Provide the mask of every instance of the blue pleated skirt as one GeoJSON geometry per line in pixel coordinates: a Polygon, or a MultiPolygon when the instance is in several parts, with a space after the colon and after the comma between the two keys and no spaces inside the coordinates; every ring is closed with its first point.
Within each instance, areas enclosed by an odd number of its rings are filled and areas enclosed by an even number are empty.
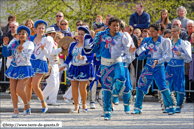
{"type": "Polygon", "coordinates": [[[69,71],[68,69],[67,79],[72,80],[83,81],[94,80],[95,78],[94,72],[94,68],[92,64],[87,64],[89,65],[77,66],[71,65],[69,71]]]}
{"type": "Polygon", "coordinates": [[[30,78],[34,76],[35,76],[35,74],[33,70],[32,66],[21,66],[13,67],[11,64],[5,73],[5,75],[7,78],[16,79],[21,79],[30,78]]]}
{"type": "Polygon", "coordinates": [[[48,65],[46,61],[40,60],[30,60],[34,71],[36,75],[37,74],[47,74],[48,72],[48,65]]]}

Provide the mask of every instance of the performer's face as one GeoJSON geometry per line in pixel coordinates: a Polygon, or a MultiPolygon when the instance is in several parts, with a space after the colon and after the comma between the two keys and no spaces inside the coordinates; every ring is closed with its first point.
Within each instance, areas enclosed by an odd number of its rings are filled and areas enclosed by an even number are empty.
{"type": "Polygon", "coordinates": [[[110,32],[114,34],[116,34],[119,30],[119,22],[112,22],[111,25],[109,25],[110,32]]]}
{"type": "Polygon", "coordinates": [[[79,42],[83,42],[84,37],[85,33],[84,31],[80,30],[78,32],[78,38],[79,42]]]}
{"type": "Polygon", "coordinates": [[[179,33],[177,29],[176,28],[172,28],[171,30],[171,34],[172,38],[174,38],[178,37],[179,33]]]}
{"type": "Polygon", "coordinates": [[[22,30],[18,33],[19,39],[21,41],[25,41],[26,40],[28,35],[26,31],[22,30]]]}
{"type": "Polygon", "coordinates": [[[151,27],[149,28],[150,36],[150,37],[155,38],[159,36],[159,31],[155,30],[155,28],[151,27]]]}
{"type": "Polygon", "coordinates": [[[164,35],[164,38],[169,38],[171,41],[171,33],[168,33],[164,35]]]}
{"type": "Polygon", "coordinates": [[[46,35],[53,37],[51,38],[55,39],[56,35],[56,34],[57,33],[53,32],[46,35]]]}
{"type": "Polygon", "coordinates": [[[35,29],[37,33],[37,35],[39,35],[43,36],[44,34],[45,29],[45,25],[43,24],[39,24],[41,25],[38,25],[36,29],[35,29]]]}

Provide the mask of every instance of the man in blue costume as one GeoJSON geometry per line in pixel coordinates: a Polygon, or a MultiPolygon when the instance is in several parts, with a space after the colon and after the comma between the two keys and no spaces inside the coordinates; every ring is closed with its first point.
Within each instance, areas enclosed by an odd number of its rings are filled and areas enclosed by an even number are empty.
{"type": "Polygon", "coordinates": [[[103,99],[104,113],[105,115],[104,120],[110,120],[110,119],[112,112],[111,101],[112,95],[117,96],[122,93],[125,88],[125,83],[126,79],[125,77],[125,73],[122,61],[122,54],[124,53],[127,55],[131,55],[135,53],[136,48],[129,45],[133,42],[132,39],[128,39],[123,33],[119,32],[119,26],[121,22],[120,18],[115,17],[111,17],[108,23],[108,29],[104,31],[98,32],[94,38],[94,40],[92,40],[91,36],[87,35],[85,35],[84,44],[84,48],[86,52],[91,53],[99,53],[99,54],[101,58],[101,80],[103,91],[103,99]]]}
{"type": "Polygon", "coordinates": [[[144,39],[141,44],[139,48],[136,51],[137,58],[140,60],[147,58],[147,61],[141,74],[139,78],[138,83],[136,94],[136,99],[134,112],[131,114],[138,114],[142,113],[142,104],[144,96],[147,92],[153,80],[154,79],[158,88],[162,94],[166,101],[166,102],[169,106],[169,115],[174,113],[175,112],[173,100],[172,100],[170,91],[167,86],[166,84],[165,77],[165,71],[164,62],[169,62],[172,56],[171,49],[171,43],[170,39],[166,39],[162,37],[159,35],[160,29],[161,28],[159,24],[155,23],[155,24],[150,25],[149,29],[150,33],[150,37],[144,39]]]}
{"type": "MultiPolygon", "coordinates": [[[[183,106],[185,94],[185,72],[184,62],[188,64],[191,60],[192,62],[191,50],[191,46],[190,42],[183,40],[179,37],[181,30],[181,28],[177,26],[176,26],[171,29],[172,41],[172,58],[168,63],[166,69],[167,72],[166,77],[167,84],[169,87],[171,91],[175,91],[177,95],[176,96],[177,105],[176,106],[176,113],[180,113],[183,106]]],[[[166,109],[165,111],[168,112],[169,107],[170,106],[165,103],[165,98],[164,101],[166,109]]]]}

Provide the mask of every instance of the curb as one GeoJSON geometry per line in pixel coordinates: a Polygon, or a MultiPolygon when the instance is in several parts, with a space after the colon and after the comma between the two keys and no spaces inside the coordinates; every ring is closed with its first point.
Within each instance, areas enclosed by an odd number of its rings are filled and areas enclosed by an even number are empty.
{"type": "MultiPolygon", "coordinates": [[[[71,109],[69,108],[49,108],[47,112],[45,113],[71,113],[71,109]]],[[[13,112],[13,108],[0,108],[0,112],[13,112]]],[[[31,111],[33,113],[42,113],[42,109],[40,108],[32,108],[31,111]]],[[[20,112],[24,110],[24,108],[18,108],[20,112]]]]}
{"type": "MultiPolygon", "coordinates": [[[[151,95],[146,95],[144,98],[144,102],[158,102],[158,98],[154,97],[151,95]]],[[[11,99],[11,98],[10,94],[6,93],[0,93],[0,99],[11,99]]],[[[57,100],[63,100],[63,94],[59,94],[57,97],[57,100]]],[[[32,99],[37,99],[37,98],[36,94],[32,94],[31,100],[32,99]]],[[[121,96],[123,95],[119,96],[119,100],[122,101],[123,100],[123,96],[121,96]]]]}

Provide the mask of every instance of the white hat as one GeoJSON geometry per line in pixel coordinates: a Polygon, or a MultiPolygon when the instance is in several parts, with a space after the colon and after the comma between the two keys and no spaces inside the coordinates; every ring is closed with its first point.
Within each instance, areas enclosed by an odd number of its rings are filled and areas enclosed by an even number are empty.
{"type": "Polygon", "coordinates": [[[56,32],[54,27],[49,27],[46,29],[46,33],[44,34],[53,33],[51,32],[56,32]]]}

